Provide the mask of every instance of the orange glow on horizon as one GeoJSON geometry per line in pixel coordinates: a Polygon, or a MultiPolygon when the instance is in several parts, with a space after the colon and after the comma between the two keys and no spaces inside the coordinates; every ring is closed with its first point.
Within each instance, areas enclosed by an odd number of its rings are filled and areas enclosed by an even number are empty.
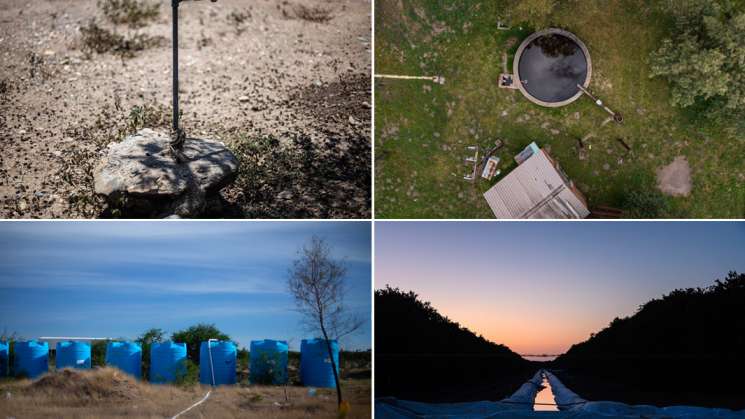
{"type": "Polygon", "coordinates": [[[483,307],[477,301],[470,304],[446,303],[439,306],[433,302],[433,306],[443,315],[458,323],[462,326],[492,342],[505,345],[515,352],[522,354],[561,354],[567,351],[572,345],[586,340],[594,332],[608,324],[603,322],[565,313],[550,313],[550,310],[532,309],[526,305],[518,311],[511,307],[501,310],[497,307],[483,307]]]}

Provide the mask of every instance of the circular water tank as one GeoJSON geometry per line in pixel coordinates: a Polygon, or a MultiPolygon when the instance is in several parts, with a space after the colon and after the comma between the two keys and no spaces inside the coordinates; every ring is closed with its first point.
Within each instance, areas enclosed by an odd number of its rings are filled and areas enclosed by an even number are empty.
{"type": "Polygon", "coordinates": [[[142,351],[139,344],[132,342],[108,342],[106,350],[106,355],[105,359],[106,365],[115,367],[126,373],[131,375],[139,379],[141,376],[141,363],[142,351]]]}
{"type": "MultiPolygon", "coordinates": [[[[331,359],[329,356],[326,341],[322,339],[301,340],[301,349],[300,372],[301,380],[304,386],[319,387],[335,387],[334,373],[332,367],[331,359]]],[[[334,363],[338,374],[339,368],[339,347],[337,341],[333,340],[330,341],[334,363]]]]}
{"type": "Polygon", "coordinates": [[[9,344],[6,342],[0,342],[0,377],[7,376],[9,373],[9,344]]]}
{"type": "Polygon", "coordinates": [[[583,93],[579,86],[585,88],[589,86],[592,70],[591,59],[587,48],[582,41],[573,34],[561,29],[552,28],[534,33],[523,41],[516,52],[513,71],[517,79],[517,86],[523,95],[533,102],[542,106],[557,107],[569,104],[581,97],[583,93]]]}
{"type": "Polygon", "coordinates": [[[288,379],[287,367],[288,361],[288,345],[286,341],[268,340],[257,340],[250,343],[250,363],[249,374],[251,383],[260,384],[285,384],[288,379]]]}
{"type": "Polygon", "coordinates": [[[213,385],[213,370],[214,372],[214,385],[231,385],[236,383],[236,347],[232,342],[226,341],[210,341],[208,347],[208,342],[202,342],[200,346],[200,383],[208,385],[213,385]],[[210,364],[210,353],[213,361],[210,364]]]}
{"type": "Polygon", "coordinates": [[[56,369],[69,368],[91,368],[91,348],[90,343],[73,341],[66,341],[56,343],[56,369]]]}
{"type": "Polygon", "coordinates": [[[163,343],[153,343],[151,347],[151,354],[150,379],[150,383],[166,383],[175,382],[178,377],[182,377],[186,372],[186,364],[187,352],[186,343],[177,343],[168,341],[163,343]]]}
{"type": "Polygon", "coordinates": [[[39,342],[33,340],[29,341],[14,342],[14,370],[16,376],[26,376],[33,379],[48,371],[48,355],[49,351],[47,342],[39,342]]]}

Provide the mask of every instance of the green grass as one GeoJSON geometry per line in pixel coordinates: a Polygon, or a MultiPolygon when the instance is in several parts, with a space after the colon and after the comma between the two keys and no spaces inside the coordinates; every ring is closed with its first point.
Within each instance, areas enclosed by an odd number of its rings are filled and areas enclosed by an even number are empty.
{"type": "Polygon", "coordinates": [[[376,0],[376,73],[441,75],[447,79],[444,85],[416,81],[380,80],[376,81],[376,144],[375,202],[377,218],[490,218],[494,217],[481,195],[499,179],[471,184],[461,178],[469,170],[463,163],[467,146],[477,144],[487,150],[497,137],[507,144],[498,154],[503,175],[515,167],[513,156],[532,140],[548,149],[588,198],[591,207],[604,205],[623,209],[630,191],[654,192],[657,168],[669,164],[678,155],[686,156],[692,168],[693,188],[690,197],[668,198],[666,217],[695,218],[732,218],[745,216],[745,138],[739,138],[729,126],[716,126],[695,115],[670,106],[667,82],[648,78],[648,57],[669,29],[670,21],[656,11],[653,1],[623,0],[563,2],[551,19],[552,25],[572,31],[588,45],[594,65],[590,89],[613,109],[624,114],[625,123],[601,125],[608,115],[586,98],[559,109],[545,109],[528,102],[519,92],[497,88],[497,79],[502,70],[502,52],[514,53],[518,43],[533,30],[524,24],[509,31],[496,30],[497,20],[509,13],[503,1],[470,1],[376,0]],[[594,132],[588,159],[580,160],[576,149],[577,139],[594,132]],[[633,148],[629,154],[615,139],[622,138],[633,148]]]}

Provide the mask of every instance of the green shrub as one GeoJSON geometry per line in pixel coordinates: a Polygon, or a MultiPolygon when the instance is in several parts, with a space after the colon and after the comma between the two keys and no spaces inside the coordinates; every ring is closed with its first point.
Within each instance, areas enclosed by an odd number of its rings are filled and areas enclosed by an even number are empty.
{"type": "Polygon", "coordinates": [[[175,332],[171,335],[171,341],[182,343],[186,343],[187,347],[188,358],[195,364],[199,366],[199,354],[201,343],[213,339],[224,341],[229,341],[230,337],[222,332],[213,324],[197,324],[186,329],[175,332]]]}
{"type": "Polygon", "coordinates": [[[188,359],[183,362],[183,368],[180,368],[176,375],[175,385],[180,386],[186,387],[196,385],[199,381],[199,366],[195,363],[188,359]]]}

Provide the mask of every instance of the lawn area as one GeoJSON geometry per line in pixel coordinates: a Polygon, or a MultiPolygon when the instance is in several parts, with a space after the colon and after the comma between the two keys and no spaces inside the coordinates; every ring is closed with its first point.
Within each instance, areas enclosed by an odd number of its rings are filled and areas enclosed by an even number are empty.
{"type": "Polygon", "coordinates": [[[626,119],[623,124],[603,123],[609,116],[585,97],[559,109],[542,108],[529,102],[516,90],[499,89],[497,83],[504,53],[508,53],[508,69],[512,70],[512,56],[521,41],[536,29],[513,21],[511,30],[497,30],[497,21],[508,21],[507,0],[477,1],[375,0],[375,73],[445,76],[444,85],[425,81],[375,80],[375,215],[381,218],[490,218],[494,217],[482,194],[501,178],[470,183],[462,179],[469,168],[464,165],[468,145],[479,145],[481,150],[489,149],[498,138],[506,144],[498,153],[503,177],[515,167],[513,156],[533,141],[551,153],[588,199],[590,207],[607,206],[628,210],[628,194],[644,193],[657,194],[656,172],[679,156],[686,157],[692,172],[692,189],[689,197],[664,197],[668,208],[659,215],[670,218],[745,218],[745,139],[729,126],[716,126],[691,112],[671,107],[667,81],[649,78],[649,56],[668,33],[671,21],[652,6],[655,1],[621,0],[562,2],[550,19],[550,26],[567,29],[582,39],[590,51],[593,68],[590,90],[626,119]],[[580,160],[576,141],[592,134],[587,158],[580,160]],[[621,137],[631,148],[630,153],[618,142],[621,137]]]}

